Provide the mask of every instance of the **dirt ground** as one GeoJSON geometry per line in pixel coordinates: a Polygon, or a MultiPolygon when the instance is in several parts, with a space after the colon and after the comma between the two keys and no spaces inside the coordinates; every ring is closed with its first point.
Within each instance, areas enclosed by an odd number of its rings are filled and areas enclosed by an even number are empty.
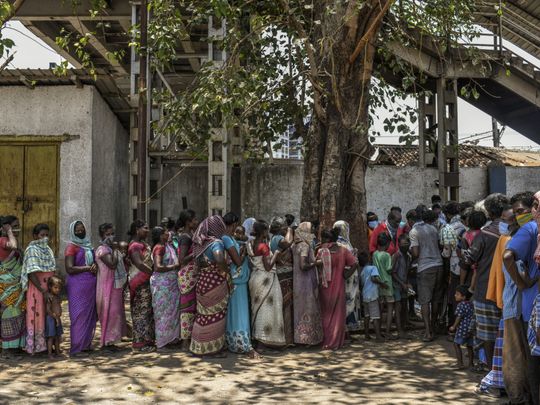
{"type": "MultiPolygon", "coordinates": [[[[424,403],[449,404],[498,404],[497,400],[476,396],[473,391],[482,376],[466,371],[453,371],[454,362],[452,345],[443,336],[431,343],[421,343],[419,339],[378,343],[355,336],[351,345],[337,352],[322,352],[317,349],[295,348],[282,352],[267,353],[262,360],[251,360],[244,356],[230,354],[224,359],[200,359],[179,351],[132,355],[127,342],[121,344],[122,351],[113,353],[96,350],[86,358],[78,359],[64,358],[51,362],[43,355],[30,356],[24,355],[17,359],[0,360],[0,404],[139,404],[192,404],[263,403],[413,404],[424,403]]],[[[95,347],[98,347],[99,329],[96,334],[95,347]]],[[[63,342],[63,349],[67,351],[69,343],[63,342]]],[[[65,331],[69,331],[66,318],[65,331]]]]}

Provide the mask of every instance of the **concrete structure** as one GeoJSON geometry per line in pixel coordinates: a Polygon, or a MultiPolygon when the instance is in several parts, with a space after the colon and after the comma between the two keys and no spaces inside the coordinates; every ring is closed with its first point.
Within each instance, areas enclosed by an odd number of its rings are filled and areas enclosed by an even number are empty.
{"type": "Polygon", "coordinates": [[[120,235],[124,235],[128,227],[129,218],[128,183],[129,164],[128,157],[129,137],[117,118],[96,89],[92,86],[58,86],[38,87],[31,89],[21,85],[0,87],[0,109],[2,116],[0,123],[0,143],[7,144],[17,139],[47,142],[48,138],[61,139],[58,176],[59,180],[58,205],[59,209],[57,229],[52,229],[58,241],[58,255],[62,257],[66,242],[69,238],[69,223],[77,219],[84,221],[91,229],[93,242],[98,243],[97,226],[104,222],[111,222],[115,224],[120,235]]]}

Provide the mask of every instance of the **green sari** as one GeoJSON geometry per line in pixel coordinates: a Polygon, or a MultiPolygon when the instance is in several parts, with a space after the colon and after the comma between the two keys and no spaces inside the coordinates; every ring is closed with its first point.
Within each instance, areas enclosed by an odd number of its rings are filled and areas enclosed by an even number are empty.
{"type": "Polygon", "coordinates": [[[0,263],[0,335],[2,339],[2,348],[6,349],[25,348],[25,312],[26,302],[21,284],[22,258],[19,252],[13,251],[7,259],[0,263]]]}

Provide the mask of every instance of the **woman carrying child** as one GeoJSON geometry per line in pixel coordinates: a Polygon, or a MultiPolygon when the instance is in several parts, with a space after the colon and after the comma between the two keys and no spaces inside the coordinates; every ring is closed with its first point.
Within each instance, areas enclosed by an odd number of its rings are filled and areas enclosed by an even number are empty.
{"type": "Polygon", "coordinates": [[[116,349],[115,344],[119,343],[123,336],[127,335],[127,327],[124,306],[124,302],[123,289],[127,281],[127,274],[124,262],[124,256],[117,250],[113,250],[114,232],[113,224],[108,223],[103,223],[98,229],[101,240],[100,245],[96,250],[96,263],[98,268],[97,277],[97,282],[96,305],[101,328],[100,347],[112,350],[116,349]]]}
{"type": "Polygon", "coordinates": [[[323,333],[324,337],[322,345],[323,350],[336,350],[342,347],[345,341],[345,323],[346,315],[345,286],[346,280],[356,273],[358,266],[356,257],[346,248],[337,244],[338,236],[338,230],[324,230],[321,235],[322,243],[317,250],[317,263],[320,270],[320,282],[319,292],[323,333]]]}
{"type": "Polygon", "coordinates": [[[156,345],[158,349],[164,348],[168,345],[178,342],[180,334],[180,292],[177,273],[179,266],[177,255],[171,243],[169,243],[169,234],[164,227],[157,226],[152,231],[152,236],[153,248],[152,252],[153,264],[153,272],[150,279],[150,283],[155,324],[156,345]]]}

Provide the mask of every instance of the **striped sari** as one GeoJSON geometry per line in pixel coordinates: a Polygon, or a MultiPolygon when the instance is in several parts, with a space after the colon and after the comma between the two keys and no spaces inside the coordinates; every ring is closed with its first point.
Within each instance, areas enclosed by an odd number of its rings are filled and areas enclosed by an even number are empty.
{"type": "Polygon", "coordinates": [[[26,303],[21,283],[22,261],[22,257],[18,251],[13,251],[6,260],[0,262],[0,334],[3,349],[25,348],[25,313],[26,303]]]}
{"type": "Polygon", "coordinates": [[[224,251],[223,243],[219,240],[214,242],[208,246],[205,255],[210,262],[208,267],[200,269],[196,288],[197,304],[197,312],[193,326],[192,337],[190,348],[191,352],[197,355],[209,355],[219,353],[224,347],[225,343],[226,323],[227,319],[226,316],[230,291],[229,286],[229,280],[221,274],[216,263],[213,259],[213,252],[224,251]]]}
{"type": "MultiPolygon", "coordinates": [[[[185,340],[191,339],[192,330],[196,312],[196,297],[197,269],[194,260],[193,260],[181,268],[178,273],[178,281],[180,292],[180,339],[185,340]]],[[[191,237],[187,234],[182,234],[179,238],[180,247],[184,239],[189,239],[190,246],[187,254],[188,256],[193,254],[193,246],[191,241],[191,237]]]]}

